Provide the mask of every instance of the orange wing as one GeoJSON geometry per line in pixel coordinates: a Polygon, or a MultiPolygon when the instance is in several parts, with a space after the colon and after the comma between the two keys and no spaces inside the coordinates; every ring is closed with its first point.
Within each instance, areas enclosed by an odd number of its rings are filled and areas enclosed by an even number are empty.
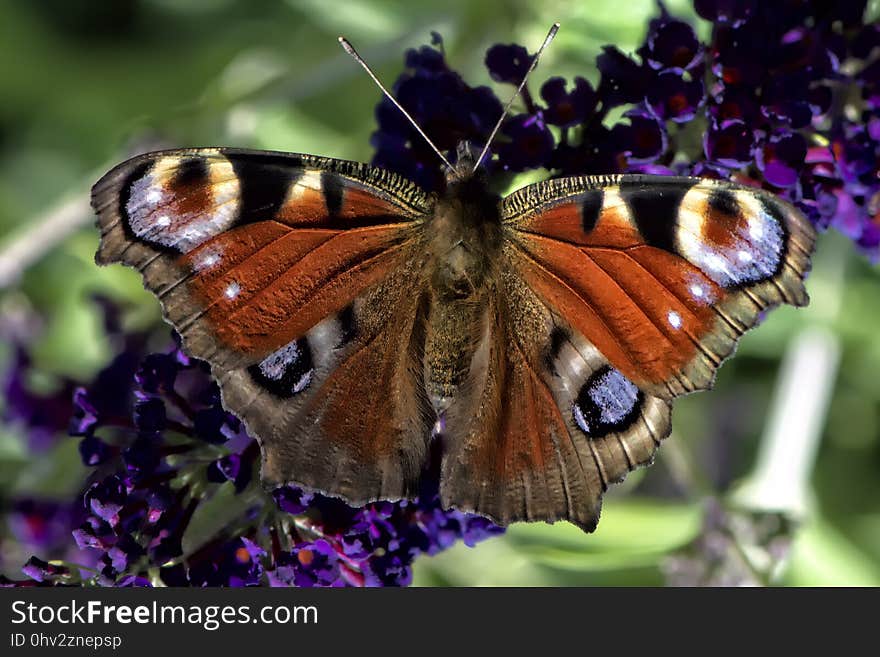
{"type": "Polygon", "coordinates": [[[489,295],[484,318],[484,336],[477,349],[465,388],[471,392],[449,408],[445,424],[441,478],[441,498],[446,505],[487,515],[503,525],[517,520],[542,521],[568,520],[591,532],[598,521],[602,496],[609,484],[620,480],[631,469],[650,460],[659,443],[670,431],[670,405],[667,401],[638,389],[586,339],[576,333],[537,296],[515,269],[506,269],[489,295]]]}
{"type": "Polygon", "coordinates": [[[701,179],[636,176],[554,180],[520,190],[504,200],[503,214],[515,267],[535,292],[553,309],[599,349],[615,367],[642,388],[666,398],[709,387],[719,364],[732,353],[739,336],[758,321],[762,312],[782,302],[801,306],[809,301],[802,282],[809,269],[816,232],[794,207],[761,190],[701,179]]]}
{"type": "Polygon", "coordinates": [[[293,482],[347,496],[353,502],[407,495],[415,485],[431,433],[423,381],[412,374],[420,370],[422,226],[430,210],[429,201],[418,188],[394,174],[360,164],[311,156],[220,148],[158,152],[139,156],[113,169],[93,187],[93,200],[103,238],[96,258],[100,264],[120,261],[141,271],[145,286],[159,297],[165,317],[181,335],[186,352],[209,362],[222,390],[226,407],[244,420],[263,448],[263,480],[274,483],[293,482]],[[388,387],[384,389],[371,383],[378,379],[388,387]]]}

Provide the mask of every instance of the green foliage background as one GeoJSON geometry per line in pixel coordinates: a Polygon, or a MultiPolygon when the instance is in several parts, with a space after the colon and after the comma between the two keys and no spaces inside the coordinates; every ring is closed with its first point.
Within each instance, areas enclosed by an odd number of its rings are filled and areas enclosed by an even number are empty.
{"type": "MultiPolygon", "coordinates": [[[[98,240],[85,205],[89,186],[109,167],[133,153],[163,146],[236,145],[368,160],[378,91],[335,42],[344,33],[389,84],[401,70],[404,49],[429,42],[431,29],[443,34],[448,60],[472,84],[492,84],[481,59],[490,44],[519,42],[535,48],[554,19],[563,23],[559,36],[536,72],[533,89],[551,75],[595,77],[594,60],[602,45],[610,43],[632,52],[657,8],[652,0],[505,1],[428,0],[326,1],[146,0],[87,2],[7,0],[0,7],[0,255],[19,240],[36,245],[40,253],[0,295],[0,313],[35,309],[45,320],[35,345],[35,386],[50,389],[59,373],[87,380],[111,356],[96,310],[86,299],[97,290],[130,304],[129,325],[144,326],[158,321],[158,307],[133,273],[118,266],[99,270],[91,261],[98,240]],[[73,218],[73,231],[42,230],[44,219],[66,212],[73,218]]],[[[880,275],[838,235],[823,236],[809,286],[814,301],[808,310],[781,309],[742,342],[738,358],[722,367],[715,392],[679,400],[674,415],[674,432],[651,469],[637,472],[609,494],[598,531],[588,537],[569,525],[522,525],[473,549],[462,546],[416,563],[417,584],[662,584],[664,560],[699,536],[706,499],[737,500],[729,494],[753,470],[782,356],[792,336],[808,325],[828,328],[842,349],[842,358],[816,459],[806,514],[794,540],[791,560],[778,582],[789,584],[880,584],[880,339],[880,275]]],[[[0,428],[0,495],[74,496],[85,478],[73,439],[62,439],[51,453],[32,456],[15,428],[0,428]]],[[[688,1],[667,2],[672,12],[697,22],[688,1]]],[[[8,557],[16,549],[6,541],[0,545],[8,557]]]]}

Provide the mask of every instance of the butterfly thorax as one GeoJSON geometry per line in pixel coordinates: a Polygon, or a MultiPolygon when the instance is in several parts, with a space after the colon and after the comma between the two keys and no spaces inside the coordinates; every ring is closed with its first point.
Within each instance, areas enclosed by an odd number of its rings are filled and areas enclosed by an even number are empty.
{"type": "Polygon", "coordinates": [[[490,190],[483,172],[470,173],[474,162],[465,158],[459,160],[456,170],[448,175],[446,189],[437,198],[432,217],[427,227],[431,289],[426,340],[425,377],[430,397],[436,410],[445,410],[469,371],[474,352],[483,329],[486,300],[501,246],[500,197],[490,190]]]}
{"type": "Polygon", "coordinates": [[[459,161],[455,171],[448,176],[445,189],[438,197],[427,229],[432,271],[431,281],[433,290],[441,297],[461,299],[475,295],[482,285],[491,265],[495,260],[501,241],[499,196],[490,191],[483,171],[472,173],[469,168],[470,160],[459,161]]]}

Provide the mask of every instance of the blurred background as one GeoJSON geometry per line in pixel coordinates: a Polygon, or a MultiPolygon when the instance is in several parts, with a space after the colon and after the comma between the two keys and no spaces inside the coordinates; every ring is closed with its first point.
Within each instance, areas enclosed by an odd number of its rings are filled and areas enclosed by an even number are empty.
{"type": "MultiPolygon", "coordinates": [[[[19,365],[12,338],[27,337],[27,392],[49,394],[71,381],[88,381],[113,355],[94,295],[108,296],[125,308],[124,326],[138,330],[154,328],[156,345],[167,343],[168,330],[134,272],[117,266],[99,270],[92,261],[98,240],[88,205],[88,188],[104,171],[134,153],[161,147],[224,145],[295,151],[368,161],[379,91],[336,42],[344,33],[389,85],[402,69],[404,49],[431,42],[431,30],[443,35],[447,60],[471,85],[492,84],[482,60],[491,44],[518,42],[534,50],[554,20],[563,23],[558,37],[541,62],[537,77],[581,75],[595,82],[594,59],[605,43],[633,52],[658,8],[652,0],[530,1],[334,1],[139,0],[86,3],[10,0],[0,4],[0,309],[4,326],[0,372],[19,365]]],[[[721,369],[715,390],[677,401],[673,433],[651,468],[637,471],[608,494],[597,533],[588,536],[570,525],[521,524],[472,548],[461,545],[415,563],[416,585],[644,585],[714,583],[810,585],[879,585],[880,573],[880,273],[841,236],[829,233],[822,236],[808,288],[814,301],[808,309],[781,308],[742,341],[737,357],[721,369]]],[[[38,546],[27,542],[52,527],[20,527],[9,512],[24,500],[48,504],[77,497],[87,476],[73,438],[47,420],[39,437],[8,414],[0,436],[0,573],[13,577],[38,546]]],[[[687,1],[666,2],[670,11],[708,32],[687,1]]],[[[510,91],[495,87],[503,99],[510,91]]]]}

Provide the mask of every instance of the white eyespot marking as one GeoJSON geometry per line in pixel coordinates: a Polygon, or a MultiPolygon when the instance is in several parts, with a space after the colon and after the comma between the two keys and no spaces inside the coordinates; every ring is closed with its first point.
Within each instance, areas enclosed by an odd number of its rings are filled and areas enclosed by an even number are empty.
{"type": "Polygon", "coordinates": [[[722,272],[726,270],[725,262],[719,255],[709,252],[704,257],[705,264],[712,270],[718,272],[722,272]]]}
{"type": "Polygon", "coordinates": [[[211,251],[209,250],[199,256],[193,265],[194,271],[204,271],[212,268],[220,262],[222,253],[219,251],[211,251]]]}
{"type": "Polygon", "coordinates": [[[310,369],[295,383],[292,389],[293,393],[297,394],[301,392],[308,387],[311,382],[314,373],[314,369],[310,369]]]}
{"type": "Polygon", "coordinates": [[[589,424],[586,418],[584,413],[581,409],[581,405],[576,402],[573,406],[573,413],[575,421],[579,428],[583,431],[588,434],[590,433],[589,424]]]}
{"type": "Polygon", "coordinates": [[[240,285],[235,281],[230,282],[224,290],[224,294],[228,300],[232,300],[236,298],[240,292],[240,285]]]}
{"type": "Polygon", "coordinates": [[[682,318],[678,312],[672,310],[668,312],[667,317],[669,323],[673,328],[677,329],[681,328],[682,324],[682,318]]]}
{"type": "Polygon", "coordinates": [[[266,357],[259,365],[259,369],[265,377],[275,380],[281,379],[287,366],[299,360],[301,353],[296,339],[266,357]]]}
{"type": "Polygon", "coordinates": [[[286,203],[293,202],[301,198],[307,190],[318,191],[319,193],[322,189],[321,172],[313,169],[307,169],[302,175],[291,187],[287,195],[286,203]]]}
{"type": "Polygon", "coordinates": [[[261,374],[267,379],[278,382],[282,382],[286,376],[296,377],[289,389],[289,394],[298,394],[307,388],[313,379],[314,371],[307,353],[300,346],[298,340],[294,340],[266,357],[258,366],[261,374]]]}
{"type": "Polygon", "coordinates": [[[693,296],[698,299],[702,299],[705,295],[705,291],[701,285],[695,283],[690,285],[690,290],[693,296]]]}
{"type": "Polygon", "coordinates": [[[711,195],[718,192],[714,185],[698,184],[690,190],[681,204],[676,227],[676,249],[686,259],[699,268],[713,281],[723,287],[731,287],[766,280],[776,273],[783,253],[784,231],[770,200],[764,201],[759,191],[733,190],[724,193],[733,194],[738,214],[732,215],[708,211],[711,195]]]}
{"type": "Polygon", "coordinates": [[[764,234],[764,230],[762,224],[760,220],[753,217],[749,219],[749,235],[753,240],[758,241],[762,238],[764,234]]]}
{"type": "Polygon", "coordinates": [[[573,413],[575,421],[581,429],[592,437],[599,437],[611,431],[622,430],[627,419],[631,417],[639,403],[640,390],[619,371],[606,366],[595,373],[583,386],[573,407],[573,413]]]}
{"type": "Polygon", "coordinates": [[[186,253],[229,228],[236,220],[239,208],[240,186],[231,163],[214,151],[207,150],[192,156],[170,156],[157,159],[146,171],[142,177],[133,181],[128,188],[128,200],[125,207],[126,218],[133,233],[142,240],[186,253]],[[195,180],[176,183],[182,173],[189,165],[196,169],[195,180]],[[198,175],[202,166],[205,175],[198,175]]]}

